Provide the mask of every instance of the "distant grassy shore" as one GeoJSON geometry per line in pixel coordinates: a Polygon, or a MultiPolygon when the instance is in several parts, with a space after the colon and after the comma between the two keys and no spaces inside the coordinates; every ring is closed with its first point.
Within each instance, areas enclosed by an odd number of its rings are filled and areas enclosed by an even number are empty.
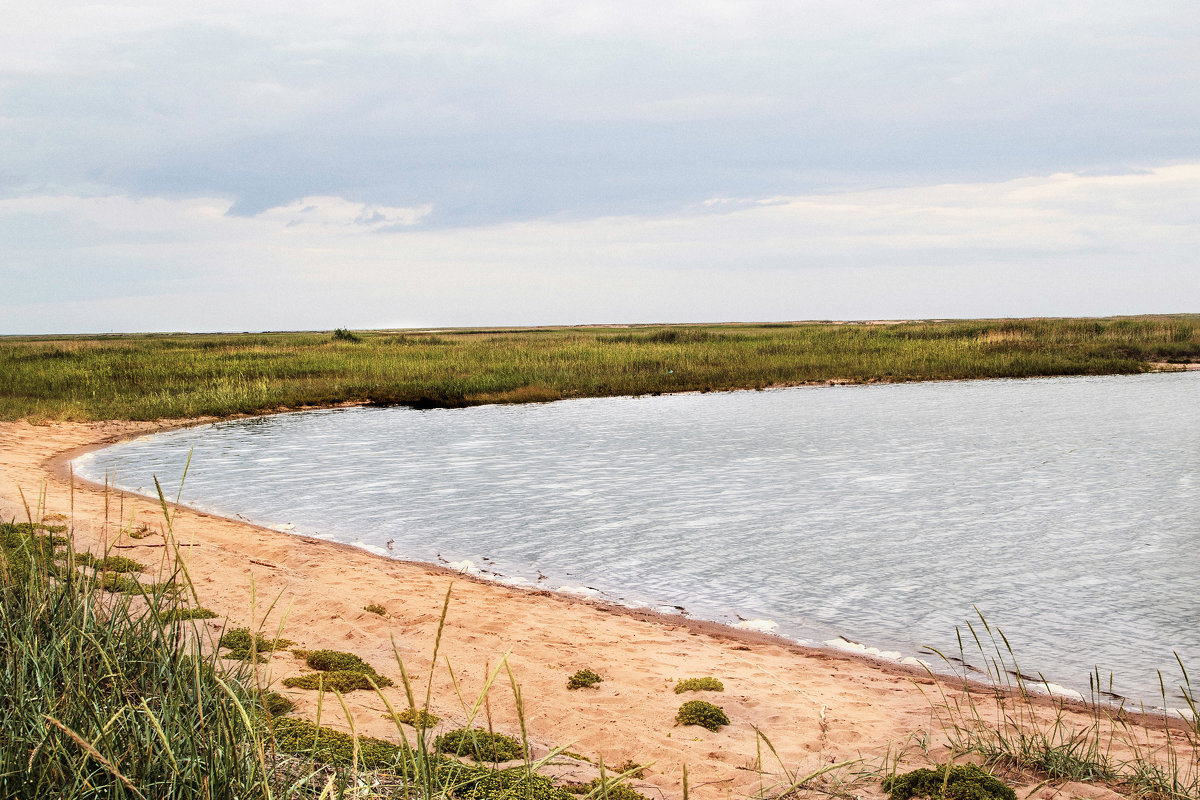
{"type": "Polygon", "coordinates": [[[824,323],[418,331],[344,331],[317,333],[0,337],[0,419],[60,420],[149,419],[262,413],[278,409],[355,402],[391,403],[433,407],[549,401],[563,398],[758,388],[838,380],[868,382],[1133,373],[1149,371],[1161,362],[1200,362],[1200,314],[1086,319],[1023,319],[847,324],[824,323]]]}

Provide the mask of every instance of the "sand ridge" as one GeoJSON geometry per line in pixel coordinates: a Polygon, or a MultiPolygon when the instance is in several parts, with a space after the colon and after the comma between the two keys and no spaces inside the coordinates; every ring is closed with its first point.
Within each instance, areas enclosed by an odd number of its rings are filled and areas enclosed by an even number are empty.
{"type": "MultiPolygon", "coordinates": [[[[535,756],[561,745],[594,761],[654,763],[634,785],[650,797],[679,798],[683,764],[697,798],[744,796],[834,763],[862,759],[853,769],[880,769],[887,758],[906,752],[905,770],[946,756],[929,701],[957,689],[953,680],[935,682],[921,671],[792,644],[780,638],[682,618],[607,606],[574,597],[489,583],[436,566],[380,557],[349,546],[288,534],[183,508],[175,512],[173,528],[202,604],[238,625],[261,626],[267,635],[281,634],[307,648],[352,651],[400,683],[393,648],[423,691],[446,592],[451,596],[438,666],[433,670],[432,711],[442,717],[439,729],[458,727],[467,720],[457,692],[470,703],[505,655],[521,691],[535,756]],[[732,723],[718,732],[674,725],[675,710],[686,699],[706,699],[724,708],[732,723]],[[674,694],[675,680],[710,675],[724,681],[724,693],[674,694]],[[596,688],[568,691],[567,676],[586,666],[605,678],[596,688]],[[758,729],[770,739],[778,759],[758,740],[758,729]],[[387,617],[363,610],[367,604],[383,605],[387,617]],[[450,680],[447,661],[458,680],[457,691],[450,680]]],[[[182,424],[178,422],[4,423],[0,423],[0,513],[6,519],[25,519],[25,505],[69,518],[80,549],[115,552],[152,564],[149,575],[172,557],[160,534],[133,540],[121,528],[163,530],[164,516],[158,502],[70,480],[69,459],[88,449],[182,424]]],[[[396,731],[379,696],[361,690],[345,695],[358,731],[395,740],[396,731]]],[[[316,692],[281,688],[281,679],[308,671],[286,650],[261,667],[263,678],[298,703],[297,715],[313,718],[316,692]]],[[[496,730],[520,734],[506,673],[491,690],[486,710],[496,730]]],[[[1038,796],[1111,797],[1110,790],[1078,784],[1037,787],[1038,796]]],[[[322,723],[348,731],[340,706],[326,702],[322,723]]],[[[590,778],[595,768],[577,761],[557,771],[578,778],[590,778]]],[[[878,782],[862,782],[850,788],[851,795],[879,796],[878,782]]],[[[402,688],[384,690],[397,709],[407,707],[402,688]]],[[[203,623],[210,632],[220,631],[222,619],[203,623]]],[[[1028,776],[1027,792],[1039,782],[1028,776]]]]}

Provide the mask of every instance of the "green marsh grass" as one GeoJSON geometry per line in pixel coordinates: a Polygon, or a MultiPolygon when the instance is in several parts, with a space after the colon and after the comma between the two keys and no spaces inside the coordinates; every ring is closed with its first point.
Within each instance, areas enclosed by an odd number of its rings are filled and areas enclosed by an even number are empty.
{"type": "Polygon", "coordinates": [[[280,409],[362,402],[437,407],[548,401],[571,397],[628,395],[755,388],[827,381],[899,381],[1146,372],[1154,362],[1200,362],[1200,315],[1126,318],[989,320],[872,324],[719,325],[489,330],[452,330],[429,334],[389,331],[253,334],[0,337],[0,419],[64,420],[149,419],[264,413],[280,409]]]}

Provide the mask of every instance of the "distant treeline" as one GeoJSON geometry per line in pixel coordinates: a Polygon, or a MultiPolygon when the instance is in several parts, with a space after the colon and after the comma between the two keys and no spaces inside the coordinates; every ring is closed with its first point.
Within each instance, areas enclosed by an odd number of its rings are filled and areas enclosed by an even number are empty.
{"type": "Polygon", "coordinates": [[[871,382],[1132,373],[1155,369],[1154,364],[1200,362],[1200,314],[1092,319],[1015,319],[892,323],[717,325],[419,331],[338,331],[325,333],[0,337],[0,419],[69,420],[182,418],[262,413],[280,409],[329,405],[351,401],[431,407],[550,401],[564,398],[761,388],[830,381],[871,382]]]}

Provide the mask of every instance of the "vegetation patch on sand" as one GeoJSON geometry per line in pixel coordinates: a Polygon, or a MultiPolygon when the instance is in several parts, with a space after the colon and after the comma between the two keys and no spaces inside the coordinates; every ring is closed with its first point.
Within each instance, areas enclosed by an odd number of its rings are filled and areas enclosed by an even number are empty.
{"type": "Polygon", "coordinates": [[[675,684],[674,691],[677,694],[682,694],[689,691],[709,691],[724,692],[724,686],[721,681],[713,677],[691,678],[680,680],[675,684]]]}
{"type": "Polygon", "coordinates": [[[692,700],[684,703],[679,709],[675,718],[677,724],[686,726],[691,725],[697,725],[714,732],[731,723],[729,718],[721,708],[706,701],[698,700],[692,700]]]}
{"type": "Polygon", "coordinates": [[[0,337],[0,419],[71,420],[182,418],[261,413],[280,409],[359,402],[435,407],[547,401],[580,396],[610,396],[757,388],[825,381],[863,382],[1134,373],[1155,369],[1154,363],[1200,361],[1200,315],[1180,315],[1095,319],[1017,319],[894,323],[646,326],[615,333],[609,328],[452,330],[431,335],[418,332],[372,331],[321,333],[0,337]]]}
{"type": "Polygon", "coordinates": [[[525,754],[524,748],[517,740],[509,736],[477,728],[459,728],[440,735],[435,741],[435,745],[441,752],[470,757],[479,762],[503,762],[523,758],[525,754]]]}
{"type": "Polygon", "coordinates": [[[914,798],[930,798],[934,800],[1017,800],[1014,790],[973,763],[959,764],[942,764],[933,769],[917,769],[902,775],[886,778],[882,781],[882,787],[889,795],[890,800],[910,800],[914,798]]]}
{"type": "Polygon", "coordinates": [[[585,668],[577,671],[568,678],[567,687],[570,690],[593,687],[604,680],[597,673],[589,669],[585,668]]]}

